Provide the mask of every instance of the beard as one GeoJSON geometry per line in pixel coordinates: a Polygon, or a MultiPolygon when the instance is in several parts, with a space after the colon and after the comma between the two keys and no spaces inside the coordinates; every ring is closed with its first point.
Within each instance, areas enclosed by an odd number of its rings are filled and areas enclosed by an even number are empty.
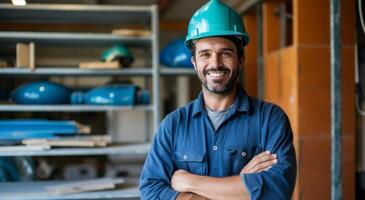
{"type": "Polygon", "coordinates": [[[238,68],[240,67],[238,65],[237,68],[236,68],[232,70],[226,67],[222,66],[223,67],[213,68],[203,70],[203,75],[198,73],[198,77],[201,83],[205,89],[214,94],[219,95],[227,95],[231,93],[238,79],[239,72],[238,68]],[[206,77],[210,74],[208,73],[221,73],[225,75],[229,75],[229,76],[228,80],[224,81],[225,82],[210,80],[213,82],[209,84],[206,77]]]}

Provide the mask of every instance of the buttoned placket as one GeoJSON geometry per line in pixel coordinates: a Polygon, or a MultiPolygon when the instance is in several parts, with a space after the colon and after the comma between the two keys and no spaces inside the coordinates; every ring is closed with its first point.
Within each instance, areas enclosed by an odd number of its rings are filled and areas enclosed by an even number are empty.
{"type": "MultiPolygon", "coordinates": [[[[210,166],[215,166],[216,170],[212,170],[210,175],[215,176],[221,176],[224,163],[223,146],[226,135],[226,124],[223,122],[219,128],[212,134],[211,135],[212,139],[212,143],[210,147],[210,156],[211,154],[210,166]]],[[[210,130],[215,130],[211,124],[212,129],[210,130]]]]}
{"type": "MultiPolygon", "coordinates": [[[[236,99],[234,103],[233,107],[226,115],[221,125],[215,130],[213,125],[209,118],[206,110],[202,109],[201,117],[205,118],[204,122],[208,132],[206,136],[209,138],[205,148],[208,154],[207,156],[208,160],[207,161],[207,175],[220,177],[224,174],[225,164],[224,162],[225,158],[224,149],[224,145],[226,138],[230,136],[226,131],[227,121],[236,114],[239,105],[236,99]]],[[[246,152],[241,152],[241,156],[244,157],[246,156],[246,152]]],[[[200,106],[203,107],[205,106],[200,106]]]]}

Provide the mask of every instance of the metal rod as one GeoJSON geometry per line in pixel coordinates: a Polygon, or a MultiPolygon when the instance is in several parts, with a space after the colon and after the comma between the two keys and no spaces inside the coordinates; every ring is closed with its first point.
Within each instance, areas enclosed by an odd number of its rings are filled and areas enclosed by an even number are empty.
{"type": "Polygon", "coordinates": [[[363,106],[361,86],[359,74],[360,74],[359,69],[359,55],[358,57],[359,51],[360,51],[357,42],[355,45],[355,52],[354,50],[355,58],[355,77],[356,93],[355,100],[356,106],[356,110],[359,115],[363,117],[365,117],[365,111],[363,110],[363,106]]]}
{"type": "MultiPolygon", "coordinates": [[[[159,48],[159,39],[158,34],[159,36],[158,28],[159,30],[158,23],[158,7],[157,5],[153,5],[151,9],[152,9],[152,17],[151,21],[152,33],[152,66],[153,70],[152,70],[153,92],[153,103],[154,107],[153,128],[153,132],[157,131],[160,121],[160,81],[159,76],[160,72],[159,67],[159,58],[158,54],[159,48]]],[[[150,140],[151,138],[152,140],[152,134],[151,136],[150,140]]]]}
{"type": "Polygon", "coordinates": [[[332,200],[342,200],[342,178],[341,174],[342,170],[342,150],[341,146],[342,136],[342,120],[341,105],[342,101],[341,86],[341,29],[340,0],[330,0],[330,31],[331,35],[330,42],[331,50],[330,48],[331,66],[331,175],[332,173],[331,196],[332,200]]]}
{"type": "Polygon", "coordinates": [[[262,2],[262,0],[245,0],[247,1],[243,1],[243,3],[236,9],[239,14],[243,14],[245,13],[252,8],[257,4],[262,2]]]}
{"type": "MultiPolygon", "coordinates": [[[[149,142],[150,140],[151,131],[154,127],[151,126],[152,123],[151,122],[152,117],[151,113],[145,111],[144,113],[145,135],[145,142],[149,142]]],[[[151,66],[151,59],[150,59],[152,52],[151,48],[144,48],[143,51],[144,62],[144,66],[151,66]]],[[[149,82],[153,80],[148,78],[150,77],[146,77],[143,81],[144,83],[144,87],[145,89],[149,89],[151,91],[152,88],[149,88],[149,82]]],[[[146,22],[144,25],[145,30],[147,30],[153,27],[150,27],[150,22],[146,21],[146,22]]]]}
{"type": "Polygon", "coordinates": [[[261,101],[264,97],[264,72],[263,53],[263,27],[262,8],[262,4],[261,2],[257,4],[256,3],[256,8],[257,28],[257,75],[258,75],[257,79],[258,99],[261,99],[261,101]]]}
{"type": "Polygon", "coordinates": [[[286,7],[285,3],[280,3],[279,9],[280,23],[280,48],[284,48],[286,46],[287,30],[287,18],[286,7]]]}

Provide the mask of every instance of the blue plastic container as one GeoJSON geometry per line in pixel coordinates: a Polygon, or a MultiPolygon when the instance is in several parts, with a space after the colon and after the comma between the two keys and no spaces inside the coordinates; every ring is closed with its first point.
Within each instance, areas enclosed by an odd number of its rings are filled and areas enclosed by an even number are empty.
{"type": "Polygon", "coordinates": [[[136,103],[136,104],[143,105],[148,105],[150,102],[150,94],[148,90],[140,90],[137,92],[136,103]]]}
{"type": "Polygon", "coordinates": [[[160,63],[169,67],[179,67],[192,68],[194,67],[192,63],[191,62],[191,51],[185,47],[185,39],[181,38],[180,39],[176,39],[170,42],[161,50],[160,55],[160,63]]]}
{"type": "Polygon", "coordinates": [[[0,120],[0,140],[18,140],[34,138],[51,138],[57,135],[74,135],[80,132],[80,130],[76,122],[72,121],[55,121],[36,119],[22,120],[24,119],[17,119],[13,120],[0,120]]]}
{"type": "Polygon", "coordinates": [[[70,100],[71,90],[60,84],[55,83],[46,81],[40,81],[38,82],[34,82],[25,84],[18,87],[18,88],[11,92],[10,96],[12,101],[19,104],[69,104],[70,100]]]}
{"type": "Polygon", "coordinates": [[[87,92],[73,92],[71,96],[71,104],[79,104],[102,105],[117,105],[130,106],[136,104],[136,97],[137,87],[134,85],[117,84],[115,85],[109,85],[93,89],[87,92]]]}

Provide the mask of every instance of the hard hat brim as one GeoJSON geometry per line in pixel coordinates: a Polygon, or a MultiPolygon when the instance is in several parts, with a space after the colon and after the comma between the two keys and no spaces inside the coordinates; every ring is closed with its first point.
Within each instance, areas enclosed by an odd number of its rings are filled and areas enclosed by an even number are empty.
{"type": "Polygon", "coordinates": [[[222,31],[218,32],[215,32],[213,35],[211,32],[203,33],[199,34],[199,35],[187,38],[186,37],[185,46],[189,49],[191,49],[193,45],[192,41],[195,40],[210,37],[230,36],[235,36],[239,37],[242,41],[242,43],[243,47],[247,45],[249,41],[249,38],[247,34],[239,33],[235,31],[222,31]]]}

